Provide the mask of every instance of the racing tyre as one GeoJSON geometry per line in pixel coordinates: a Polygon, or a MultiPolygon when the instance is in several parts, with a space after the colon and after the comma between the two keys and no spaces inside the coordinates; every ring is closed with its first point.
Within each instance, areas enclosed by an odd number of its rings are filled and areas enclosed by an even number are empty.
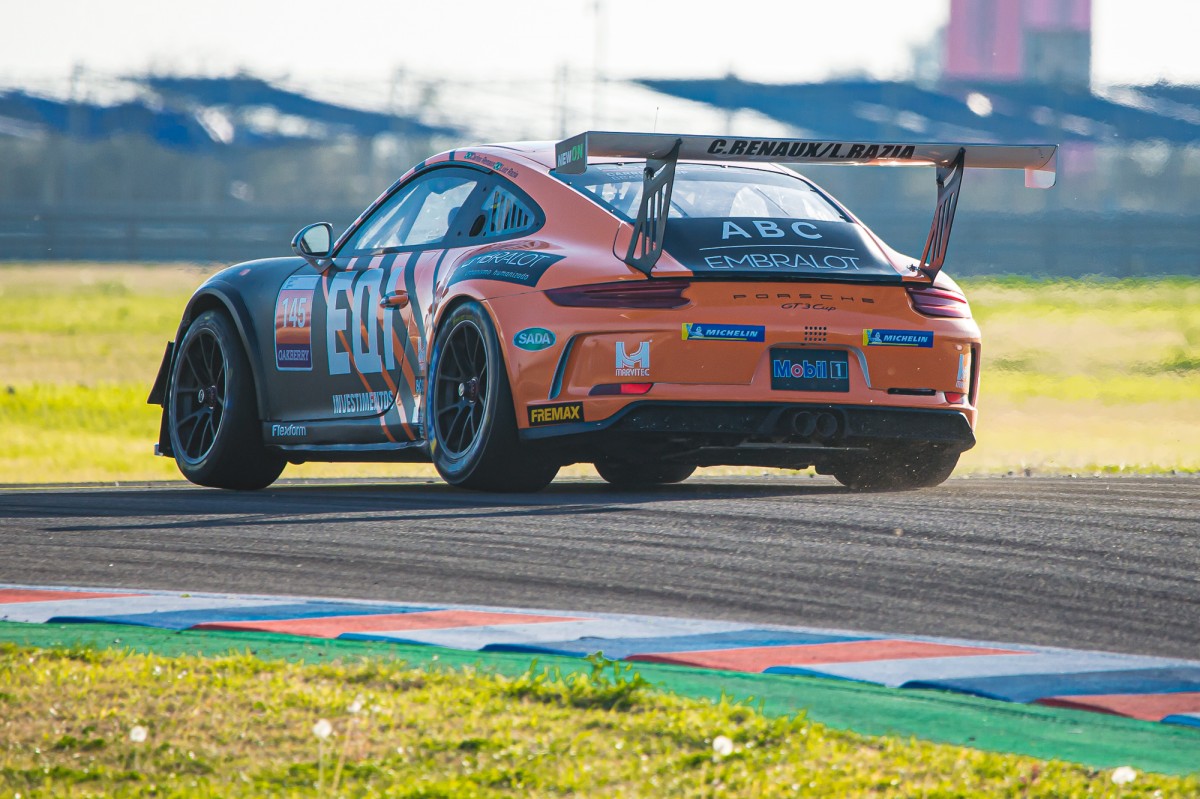
{"type": "Polygon", "coordinates": [[[172,370],[167,404],[170,442],[179,469],[188,480],[203,486],[242,490],[255,490],[268,486],[278,478],[286,462],[282,456],[265,448],[262,442],[253,377],[247,357],[233,323],[225,313],[211,310],[203,313],[193,321],[180,343],[172,370]]]}
{"type": "Polygon", "coordinates": [[[918,448],[903,450],[892,450],[873,453],[862,460],[840,465],[833,470],[834,478],[847,487],[856,490],[904,490],[937,486],[949,478],[957,464],[960,453],[955,451],[934,450],[918,448]]]}
{"type": "Polygon", "coordinates": [[[506,492],[539,491],[549,484],[558,472],[559,464],[539,457],[519,442],[514,407],[500,344],[489,315],[478,303],[471,301],[455,307],[439,327],[434,342],[429,365],[426,396],[427,432],[431,458],[441,477],[452,485],[475,490],[506,492]]]}
{"type": "Polygon", "coordinates": [[[616,487],[629,488],[678,483],[690,477],[697,467],[693,465],[666,463],[640,463],[625,461],[599,461],[594,464],[597,471],[604,480],[616,487]]]}

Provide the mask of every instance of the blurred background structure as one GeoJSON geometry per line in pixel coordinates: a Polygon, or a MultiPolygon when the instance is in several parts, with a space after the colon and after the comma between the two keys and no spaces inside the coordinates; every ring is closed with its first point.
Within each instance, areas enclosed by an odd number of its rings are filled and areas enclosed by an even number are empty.
{"type": "MultiPolygon", "coordinates": [[[[302,81],[240,73],[215,76],[172,72],[115,75],[77,66],[64,89],[0,85],[0,260],[232,261],[288,253],[291,234],[308,221],[327,220],[341,228],[411,165],[435,151],[480,141],[560,138],[589,128],[871,141],[946,141],[1061,144],[1059,186],[1048,192],[1026,191],[1019,175],[968,173],[948,259],[952,274],[1105,275],[1200,274],[1200,86],[1166,84],[1093,86],[1092,0],[950,0],[946,26],[915,50],[905,80],[844,77],[809,83],[763,83],[728,74],[721,77],[613,78],[605,66],[607,31],[602,0],[594,0],[593,36],[578,36],[596,54],[589,70],[562,64],[550,78],[453,78],[397,68],[388,82],[302,81]]],[[[821,168],[804,171],[838,196],[896,248],[919,253],[933,208],[935,188],[930,170],[821,168]]]]}

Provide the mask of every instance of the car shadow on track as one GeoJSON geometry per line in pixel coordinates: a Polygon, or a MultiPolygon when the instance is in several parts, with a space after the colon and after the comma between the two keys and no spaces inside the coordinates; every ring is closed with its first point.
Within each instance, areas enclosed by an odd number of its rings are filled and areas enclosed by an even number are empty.
{"type": "Polygon", "coordinates": [[[699,503],[745,500],[797,499],[855,495],[831,481],[802,478],[792,481],[749,481],[744,478],[706,480],[634,490],[617,490],[599,481],[578,480],[557,482],[541,492],[505,494],[466,491],[438,482],[411,479],[392,482],[282,482],[258,492],[235,492],[166,483],[116,488],[79,487],[0,491],[0,519],[189,517],[185,524],[200,527],[205,521],[196,517],[239,516],[242,524],[255,524],[254,516],[261,515],[263,523],[276,523],[290,516],[323,516],[333,521],[341,514],[421,512],[428,519],[429,512],[443,510],[456,517],[466,515],[557,515],[563,513],[604,513],[627,506],[678,502],[699,503]]]}

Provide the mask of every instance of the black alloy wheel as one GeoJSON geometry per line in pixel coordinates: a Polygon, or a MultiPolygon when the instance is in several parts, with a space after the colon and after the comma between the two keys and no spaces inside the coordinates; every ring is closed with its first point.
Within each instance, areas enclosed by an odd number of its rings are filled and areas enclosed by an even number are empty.
{"type": "Polygon", "coordinates": [[[474,323],[466,322],[457,325],[446,339],[434,384],[436,416],[433,420],[440,441],[449,457],[459,459],[479,443],[488,404],[489,386],[488,362],[482,332],[474,323]]]}
{"type": "Polygon", "coordinates": [[[438,327],[431,354],[426,398],[427,434],[430,456],[440,475],[450,484],[469,489],[506,492],[537,491],[549,484],[558,472],[559,462],[542,457],[519,440],[514,406],[500,343],[488,313],[477,302],[467,301],[451,309],[438,327]]]}
{"type": "Polygon", "coordinates": [[[187,347],[180,354],[180,363],[177,369],[172,399],[173,422],[172,426],[173,442],[178,442],[177,455],[190,463],[200,463],[210,453],[222,420],[226,401],[226,364],[223,351],[212,330],[202,328],[186,341],[187,347]]]}
{"type": "Polygon", "coordinates": [[[239,336],[230,318],[222,312],[211,310],[199,315],[188,328],[176,351],[167,402],[168,426],[171,444],[179,470],[192,482],[205,486],[244,490],[259,489],[271,484],[283,470],[286,460],[276,451],[267,450],[262,441],[253,376],[239,336]]]}

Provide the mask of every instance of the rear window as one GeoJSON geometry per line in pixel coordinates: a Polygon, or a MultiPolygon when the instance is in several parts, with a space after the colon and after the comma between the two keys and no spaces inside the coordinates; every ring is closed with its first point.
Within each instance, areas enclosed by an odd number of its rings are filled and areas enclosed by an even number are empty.
{"type": "MultiPolygon", "coordinates": [[[[837,208],[803,179],[785,174],[761,170],[714,165],[677,164],[669,218],[783,218],[834,221],[847,221],[837,208]]],[[[642,193],[644,162],[590,165],[583,174],[560,176],[568,184],[629,221],[636,217],[642,193]]]]}
{"type": "MultiPolygon", "coordinates": [[[[669,214],[663,237],[663,250],[699,277],[753,279],[826,279],[900,282],[901,276],[877,243],[812,185],[797,175],[756,169],[707,164],[677,164],[669,214]]],[[[644,162],[590,165],[582,175],[560,175],[569,185],[631,223],[638,213],[643,187],[644,162]]]]}

